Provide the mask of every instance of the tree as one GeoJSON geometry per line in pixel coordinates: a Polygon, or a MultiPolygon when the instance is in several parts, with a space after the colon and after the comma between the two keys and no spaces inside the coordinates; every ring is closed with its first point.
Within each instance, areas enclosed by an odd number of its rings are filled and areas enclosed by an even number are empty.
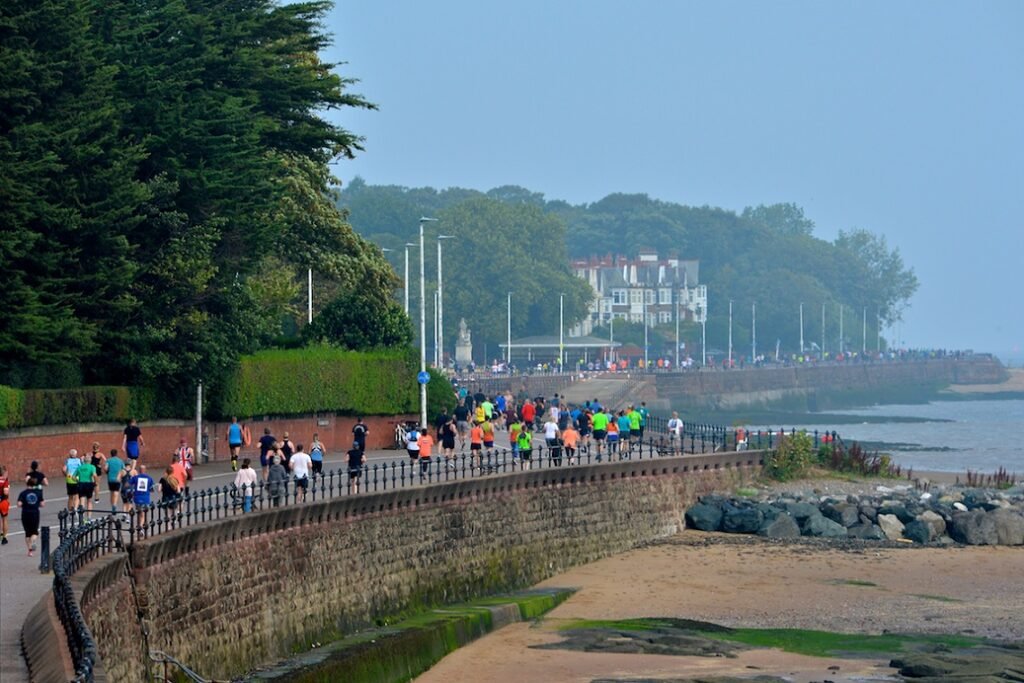
{"type": "Polygon", "coordinates": [[[412,340],[412,327],[409,319],[398,303],[385,297],[383,301],[378,293],[355,290],[343,294],[329,303],[302,332],[303,339],[308,343],[322,342],[353,350],[366,350],[383,347],[408,346],[412,340]]]}
{"type": "Polygon", "coordinates": [[[815,223],[805,216],[802,208],[792,203],[779,203],[768,206],[746,207],[742,214],[742,218],[758,226],[763,227],[777,234],[792,236],[811,236],[815,223]]]}

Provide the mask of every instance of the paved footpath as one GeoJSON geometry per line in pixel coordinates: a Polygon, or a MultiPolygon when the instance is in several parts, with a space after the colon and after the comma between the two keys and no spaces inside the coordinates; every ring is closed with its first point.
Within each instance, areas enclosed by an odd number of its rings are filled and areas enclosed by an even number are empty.
{"type": "MultiPolygon", "coordinates": [[[[31,609],[52,586],[52,574],[40,574],[38,550],[33,558],[28,557],[20,521],[20,512],[13,504],[9,519],[9,544],[0,546],[0,683],[29,683],[28,671],[21,653],[20,640],[21,628],[31,609]]],[[[42,511],[41,526],[51,526],[51,550],[57,545],[59,525],[56,514],[67,505],[63,478],[59,472],[47,473],[50,485],[45,489],[46,505],[42,511]]],[[[227,485],[235,480],[228,461],[197,466],[193,489],[227,485]]],[[[408,460],[404,451],[389,450],[367,451],[367,463],[408,460]]],[[[18,480],[18,473],[12,473],[11,503],[15,503],[20,492],[24,489],[23,480],[18,480]]],[[[342,454],[333,454],[326,459],[324,467],[328,470],[341,468],[343,464],[342,454]]],[[[109,504],[109,496],[105,484],[101,484],[100,504],[96,508],[109,504]]],[[[143,462],[152,465],[143,455],[143,462]]]]}

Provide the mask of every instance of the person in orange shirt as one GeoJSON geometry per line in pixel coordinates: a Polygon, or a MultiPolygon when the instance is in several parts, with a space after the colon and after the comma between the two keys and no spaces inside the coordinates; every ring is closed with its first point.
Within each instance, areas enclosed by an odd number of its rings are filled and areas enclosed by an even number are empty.
{"type": "Polygon", "coordinates": [[[565,451],[567,457],[570,465],[576,465],[575,457],[579,440],[579,433],[574,427],[571,420],[561,432],[561,437],[565,451]]]}
{"type": "Polygon", "coordinates": [[[419,443],[420,448],[419,452],[420,472],[421,479],[427,474],[431,463],[432,447],[434,441],[426,428],[422,428],[420,432],[419,443]]]}
{"type": "Polygon", "coordinates": [[[178,483],[179,491],[179,496],[184,493],[187,480],[187,470],[179,452],[175,452],[172,458],[171,467],[173,476],[178,483]]]}
{"type": "Polygon", "coordinates": [[[619,440],[620,436],[617,422],[614,418],[609,420],[607,430],[606,440],[608,445],[609,461],[613,459],[615,455],[619,453],[619,449],[620,445],[619,440]]]}
{"type": "Polygon", "coordinates": [[[470,430],[471,454],[472,461],[471,462],[473,468],[477,468],[480,466],[481,454],[483,447],[484,432],[480,424],[474,424],[470,430]]]}

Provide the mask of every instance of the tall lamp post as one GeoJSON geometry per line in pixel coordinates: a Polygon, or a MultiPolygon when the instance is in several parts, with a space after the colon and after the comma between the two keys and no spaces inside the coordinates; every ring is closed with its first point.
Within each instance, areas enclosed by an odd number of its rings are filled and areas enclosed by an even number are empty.
{"type": "Polygon", "coordinates": [[[560,293],[559,298],[560,303],[559,308],[559,372],[563,372],[564,358],[564,339],[563,335],[564,329],[564,293],[560,293]]]}
{"type": "MultiPolygon", "coordinates": [[[[424,265],[424,223],[437,221],[439,219],[424,217],[420,217],[419,221],[420,281],[420,372],[426,372],[426,345],[425,332],[426,328],[425,311],[425,288],[424,265]]],[[[426,383],[420,383],[421,427],[427,428],[427,418],[426,383]]]]}
{"type": "Polygon", "coordinates": [[[706,325],[707,309],[705,306],[701,311],[702,343],[701,347],[702,351],[703,361],[702,366],[707,367],[706,338],[706,325]]]}
{"type": "Polygon", "coordinates": [[[822,305],[822,338],[821,355],[821,359],[824,360],[826,351],[826,305],[824,302],[822,305]]]}
{"type": "Polygon", "coordinates": [[[453,239],[454,235],[437,235],[437,258],[438,280],[437,291],[438,303],[437,338],[435,367],[444,367],[443,323],[443,281],[442,258],[442,241],[446,239],[453,239]]]}
{"type": "Polygon", "coordinates": [[[800,329],[799,344],[800,354],[803,355],[805,346],[804,341],[804,330],[803,309],[803,305],[802,301],[799,305],[799,317],[800,329]]]}
{"type": "Polygon", "coordinates": [[[729,317],[728,340],[728,368],[732,369],[733,363],[732,361],[733,357],[733,339],[732,335],[733,315],[733,301],[729,299],[729,317]]]}
{"type": "Polygon", "coordinates": [[[866,354],[866,307],[863,307],[862,314],[862,354],[866,354]]]}
{"type": "Polygon", "coordinates": [[[409,248],[418,246],[414,243],[405,243],[405,250],[404,279],[403,283],[404,295],[404,311],[408,316],[409,312],[409,248]]]}
{"type": "Polygon", "coordinates": [[[751,362],[755,363],[757,359],[756,348],[756,302],[752,302],[752,351],[751,362]]]}
{"type": "Polygon", "coordinates": [[[642,308],[643,314],[644,336],[644,371],[647,372],[649,367],[648,352],[649,341],[648,340],[648,325],[647,302],[647,290],[643,289],[643,304],[642,308]]]}
{"type": "Polygon", "coordinates": [[[844,343],[844,306],[840,302],[839,307],[839,352],[840,354],[844,353],[845,346],[844,343]]]}
{"type": "Polygon", "coordinates": [[[675,368],[678,372],[679,367],[680,333],[680,291],[676,289],[676,307],[675,316],[676,320],[675,341],[675,368]]]}
{"type": "Polygon", "coordinates": [[[511,375],[511,314],[512,310],[511,303],[511,297],[512,293],[510,290],[507,294],[507,314],[506,345],[506,363],[509,374],[511,375]]]}

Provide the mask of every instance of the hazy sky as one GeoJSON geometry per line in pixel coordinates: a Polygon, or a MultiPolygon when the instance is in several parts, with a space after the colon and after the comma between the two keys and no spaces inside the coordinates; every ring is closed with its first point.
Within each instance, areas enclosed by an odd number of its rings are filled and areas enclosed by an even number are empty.
{"type": "Polygon", "coordinates": [[[795,202],[817,223],[816,235],[831,240],[839,229],[861,227],[887,236],[922,282],[900,329],[905,343],[1019,353],[1024,343],[1024,307],[1020,300],[1024,242],[1024,2],[715,2],[578,0],[497,2],[442,0],[436,2],[339,0],[327,23],[336,40],[326,57],[347,63],[341,74],[362,80],[354,89],[379,106],[379,112],[340,112],[334,119],[365,138],[366,152],[333,168],[344,181],[358,174],[372,184],[488,189],[510,183],[575,203],[594,202],[613,192],[643,192],[657,199],[738,210],[758,203],[795,202]]]}

